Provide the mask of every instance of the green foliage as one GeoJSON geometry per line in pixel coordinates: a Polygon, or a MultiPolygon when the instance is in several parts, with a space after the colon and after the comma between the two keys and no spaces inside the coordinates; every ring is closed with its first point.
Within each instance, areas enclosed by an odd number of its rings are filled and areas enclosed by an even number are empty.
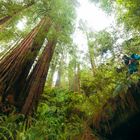
{"type": "Polygon", "coordinates": [[[1,116],[0,123],[1,121],[1,128],[0,126],[1,133],[0,138],[6,139],[7,140],[9,138],[19,140],[60,140],[73,139],[78,136],[81,136],[83,132],[84,134],[85,128],[85,122],[92,117],[94,111],[92,110],[93,106],[85,95],[77,93],[74,93],[64,89],[53,89],[45,88],[45,90],[43,96],[39,105],[38,110],[34,118],[30,118],[24,119],[24,116],[20,115],[15,115],[11,114],[11,115],[7,117],[5,116],[1,116]]]}
{"type": "Polygon", "coordinates": [[[26,122],[24,122],[24,116],[19,114],[19,115],[10,114],[9,116],[1,115],[0,118],[0,125],[1,123],[0,130],[0,139],[7,140],[22,140],[23,136],[25,135],[25,131],[27,127],[26,124],[26,122]]]}
{"type": "Polygon", "coordinates": [[[109,63],[100,65],[97,70],[96,72],[96,76],[93,76],[88,73],[84,73],[84,71],[81,75],[82,78],[81,83],[81,87],[86,95],[89,96],[93,95],[96,98],[98,98],[98,101],[100,105],[100,100],[102,100],[101,104],[107,100],[112,94],[117,84],[122,82],[125,81],[125,72],[119,73],[116,72],[115,66],[113,66],[112,62],[109,63]]]}
{"type": "MultiPolygon", "coordinates": [[[[85,123],[90,120],[95,119],[100,120],[95,122],[98,123],[104,119],[104,118],[108,119],[108,115],[110,117],[115,116],[112,113],[113,109],[112,106],[106,106],[108,112],[100,116],[96,116],[99,112],[99,115],[102,107],[111,96],[113,96],[113,90],[115,95],[114,97],[120,95],[120,92],[123,92],[124,95],[128,89],[129,85],[127,85],[128,81],[123,78],[123,74],[116,74],[111,65],[102,65],[99,67],[95,77],[93,77],[88,73],[82,72],[82,87],[85,93],[86,94],[76,93],[72,92],[65,89],[59,89],[55,88],[51,89],[46,87],[45,86],[44,93],[41,98],[36,115],[32,118],[25,120],[23,116],[19,115],[14,115],[12,113],[9,117],[3,116],[0,117],[1,126],[0,128],[1,132],[0,137],[7,140],[8,138],[20,140],[18,139],[25,140],[64,140],[69,139],[74,140],[78,135],[78,139],[82,139],[81,137],[85,132],[89,130],[89,123],[85,128],[85,123]],[[126,86],[116,87],[118,81],[123,82],[124,79],[126,86]],[[93,93],[94,89],[98,92],[93,93]],[[88,97],[84,96],[88,94],[88,97]],[[117,89],[114,91],[115,87],[117,89]],[[119,93],[118,95],[115,93],[119,93]],[[101,74],[104,73],[104,75],[101,74]]],[[[131,82],[136,82],[138,77],[133,75],[131,78],[131,82]]],[[[107,125],[106,124],[102,127],[106,129],[107,125]]],[[[87,135],[92,135],[90,134],[84,134],[87,135]]]]}
{"type": "Polygon", "coordinates": [[[122,43],[122,47],[124,51],[125,52],[127,52],[125,53],[131,55],[133,53],[139,54],[140,53],[139,49],[140,41],[140,37],[139,36],[135,36],[135,34],[133,37],[127,40],[122,43]]]}
{"type": "Polygon", "coordinates": [[[108,99],[101,108],[100,111],[98,111],[94,117],[93,125],[95,126],[97,130],[106,134],[111,134],[116,127],[120,126],[129,121],[129,119],[132,119],[139,111],[138,106],[140,105],[136,104],[139,102],[139,94],[136,99],[135,96],[137,94],[136,90],[137,92],[139,90],[139,86],[136,86],[139,84],[137,80],[135,78],[137,77],[133,76],[131,78],[133,79],[129,80],[131,79],[127,80],[116,87],[115,92],[114,90],[115,96],[113,97],[108,98],[108,99]],[[131,82],[129,86],[128,83],[128,82],[131,82]]]}
{"type": "Polygon", "coordinates": [[[98,4],[100,8],[101,8],[109,14],[113,11],[114,5],[113,6],[114,2],[115,1],[107,0],[91,0],[89,1],[96,3],[94,4],[98,4]]]}
{"type": "Polygon", "coordinates": [[[43,96],[48,100],[43,101],[43,103],[40,103],[38,110],[37,117],[38,120],[34,127],[31,127],[29,131],[30,131],[29,134],[31,135],[35,135],[34,137],[36,138],[54,140],[65,139],[63,140],[70,138],[79,134],[82,132],[83,122],[83,118],[85,114],[86,116],[86,112],[83,111],[81,106],[84,102],[84,96],[77,93],[73,93],[66,90],[60,89],[54,89],[49,91],[48,89],[45,89],[45,93],[43,96]]]}
{"type": "Polygon", "coordinates": [[[123,23],[124,23],[126,28],[128,29],[126,30],[135,29],[133,30],[138,29],[139,31],[140,27],[139,25],[140,15],[140,7],[139,9],[140,5],[139,0],[122,0],[124,1],[120,0],[117,0],[118,6],[118,10],[119,20],[123,23]]]}
{"type": "Polygon", "coordinates": [[[75,12],[74,5],[70,2],[72,1],[67,0],[63,1],[65,0],[59,0],[57,1],[50,1],[49,4],[49,8],[48,8],[45,10],[50,9],[49,14],[46,13],[48,13],[47,11],[45,12],[44,10],[44,14],[47,14],[47,16],[52,20],[53,24],[53,25],[50,32],[50,36],[53,35],[54,37],[54,34],[57,35],[58,41],[63,42],[67,44],[67,43],[71,42],[70,34],[74,31],[74,28],[73,19],[75,19],[76,15],[75,17],[75,12]]]}
{"type": "Polygon", "coordinates": [[[98,55],[101,54],[102,55],[108,51],[108,50],[112,51],[113,47],[114,40],[113,39],[113,38],[110,33],[105,30],[101,30],[103,31],[99,31],[99,32],[95,34],[95,43],[94,41],[96,48],[97,46],[96,50],[98,55]]]}
{"type": "Polygon", "coordinates": [[[23,6],[22,3],[21,3],[17,1],[13,1],[9,0],[5,1],[6,0],[1,0],[0,5],[0,12],[1,10],[0,15],[0,19],[4,17],[5,16],[10,15],[11,16],[17,12],[21,9],[22,9],[23,6]]]}

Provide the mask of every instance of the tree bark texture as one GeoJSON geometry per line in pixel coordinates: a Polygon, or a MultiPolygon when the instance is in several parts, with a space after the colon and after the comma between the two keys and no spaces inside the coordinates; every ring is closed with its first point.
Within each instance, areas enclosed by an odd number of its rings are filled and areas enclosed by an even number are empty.
{"type": "MultiPolygon", "coordinates": [[[[46,19],[42,19],[38,25],[38,26],[33,29],[23,40],[19,45],[19,46],[14,49],[13,50],[11,53],[1,60],[0,65],[0,95],[2,95],[4,100],[8,94],[12,94],[10,92],[11,88],[15,88],[17,91],[16,87],[20,88],[20,84],[21,80],[24,81],[28,75],[28,74],[33,63],[43,43],[46,36],[45,31],[48,31],[48,25],[50,26],[47,21],[46,19]],[[43,34],[40,33],[43,32],[43,34]]],[[[16,93],[15,94],[16,96],[16,93]]]]}
{"type": "Polygon", "coordinates": [[[26,115],[32,114],[33,112],[36,108],[37,107],[40,96],[42,94],[44,87],[45,83],[49,68],[50,64],[54,51],[57,41],[56,39],[52,40],[49,40],[43,52],[38,61],[31,74],[27,83],[26,89],[27,97],[24,104],[22,109],[21,112],[22,113],[26,115]]]}

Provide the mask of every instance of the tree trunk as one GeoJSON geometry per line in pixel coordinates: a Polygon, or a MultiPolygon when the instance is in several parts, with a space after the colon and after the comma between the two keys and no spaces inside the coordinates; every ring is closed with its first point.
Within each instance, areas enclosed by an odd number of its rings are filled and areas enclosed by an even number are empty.
{"type": "Polygon", "coordinates": [[[61,85],[61,77],[62,73],[61,66],[59,66],[57,77],[55,84],[55,87],[60,87],[61,85]]]}
{"type": "Polygon", "coordinates": [[[52,40],[49,40],[43,52],[38,61],[31,74],[27,83],[27,87],[25,88],[26,90],[26,94],[28,94],[25,102],[22,108],[21,113],[25,114],[26,115],[32,114],[33,112],[36,108],[37,107],[40,96],[42,94],[46,79],[48,73],[49,65],[50,67],[50,62],[52,58],[56,44],[56,39],[52,40]]]}
{"type": "MultiPolygon", "coordinates": [[[[30,52],[28,56],[27,55],[27,60],[26,60],[24,65],[23,66],[21,73],[18,80],[15,82],[14,87],[16,92],[15,101],[18,101],[18,96],[19,96],[21,92],[20,92],[22,88],[23,88],[27,78],[29,75],[29,73],[33,64],[34,64],[34,62],[38,54],[38,53],[42,46],[44,42],[45,36],[46,38],[46,33],[47,33],[51,25],[51,23],[47,21],[39,31],[34,41],[33,42],[31,50],[31,54],[30,52]]],[[[20,103],[20,100],[19,101],[20,103]]]]}
{"type": "Polygon", "coordinates": [[[74,81],[73,83],[74,79],[73,81],[74,77],[74,72],[75,64],[72,59],[69,63],[68,74],[69,88],[69,90],[72,90],[73,92],[74,88],[74,81]]]}
{"type": "Polygon", "coordinates": [[[74,92],[79,92],[80,94],[80,66],[77,62],[76,67],[74,79],[74,92]]]}
{"type": "Polygon", "coordinates": [[[49,26],[50,26],[50,22],[49,24],[47,19],[42,19],[38,26],[32,30],[26,38],[20,43],[18,47],[17,47],[8,55],[3,59],[2,60],[0,64],[0,87],[3,87],[0,89],[0,93],[3,97],[4,100],[8,94],[11,94],[10,91],[13,87],[15,91],[14,96],[20,93],[21,89],[20,89],[22,85],[21,84],[21,80],[23,84],[23,82],[27,77],[31,67],[43,43],[46,36],[46,34],[44,34],[44,31],[47,31],[49,26]]]}
{"type": "Polygon", "coordinates": [[[6,16],[0,19],[0,27],[2,25],[12,18],[13,17],[9,15],[7,16],[6,16]]]}
{"type": "Polygon", "coordinates": [[[51,69],[49,76],[49,78],[47,80],[47,85],[51,88],[53,84],[53,77],[55,72],[55,68],[57,67],[53,66],[51,69]]]}
{"type": "Polygon", "coordinates": [[[94,49],[92,45],[90,43],[89,36],[87,32],[86,31],[86,35],[88,43],[88,48],[89,58],[92,70],[93,75],[95,75],[96,71],[96,67],[94,57],[94,49]]]}
{"type": "Polygon", "coordinates": [[[55,59],[55,61],[52,65],[51,63],[50,70],[50,71],[48,75],[47,82],[47,86],[51,88],[53,84],[53,77],[56,69],[57,61],[55,59]]]}
{"type": "Polygon", "coordinates": [[[64,63],[64,58],[63,53],[60,59],[60,63],[59,64],[57,77],[55,85],[55,87],[60,87],[61,85],[62,72],[62,68],[64,63]]]}

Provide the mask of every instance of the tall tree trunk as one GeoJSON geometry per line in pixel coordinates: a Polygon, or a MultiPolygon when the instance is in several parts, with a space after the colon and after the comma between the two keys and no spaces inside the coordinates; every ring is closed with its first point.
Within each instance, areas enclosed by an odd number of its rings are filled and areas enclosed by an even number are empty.
{"type": "Polygon", "coordinates": [[[16,82],[15,81],[14,88],[16,92],[15,101],[18,101],[18,97],[20,94],[21,89],[23,88],[26,81],[27,77],[28,76],[32,66],[33,65],[36,58],[40,49],[42,46],[44,42],[45,36],[46,38],[46,33],[47,33],[51,25],[51,22],[47,20],[46,22],[45,20],[45,23],[41,28],[38,33],[34,41],[33,42],[31,50],[31,52],[28,56],[26,62],[25,60],[25,64],[24,64],[20,75],[16,82]]]}
{"type": "Polygon", "coordinates": [[[73,78],[74,80],[74,69],[75,65],[72,59],[71,61],[69,61],[68,75],[69,86],[69,90],[73,90],[72,91],[74,90],[74,85],[73,80],[74,82],[73,78]]]}
{"type": "Polygon", "coordinates": [[[32,2],[28,4],[18,11],[14,12],[12,15],[8,15],[4,17],[3,16],[0,20],[0,26],[1,26],[8,22],[9,20],[10,22],[10,19],[18,14],[24,10],[30,7],[34,4],[36,3],[33,1],[32,2]]]}
{"type": "Polygon", "coordinates": [[[60,59],[60,63],[59,64],[57,77],[55,85],[55,87],[60,87],[61,85],[62,72],[62,68],[64,63],[64,56],[63,53],[60,59]]]}
{"type": "Polygon", "coordinates": [[[77,63],[76,66],[75,74],[73,75],[75,75],[74,78],[74,92],[79,92],[80,94],[80,64],[77,63]]]}
{"type": "Polygon", "coordinates": [[[28,94],[25,102],[21,111],[21,113],[26,114],[24,115],[31,114],[32,114],[34,110],[37,107],[40,96],[42,94],[45,83],[49,68],[50,64],[50,62],[52,58],[56,44],[57,40],[55,39],[53,40],[49,40],[43,52],[38,61],[31,74],[28,82],[27,83],[27,87],[25,88],[26,90],[26,94],[28,94]]]}
{"type": "Polygon", "coordinates": [[[55,87],[60,87],[61,85],[61,80],[62,70],[60,65],[59,67],[57,77],[55,84],[55,87]]]}
{"type": "Polygon", "coordinates": [[[95,69],[96,69],[94,60],[93,56],[89,50],[89,58],[90,62],[93,75],[95,75],[96,71],[95,69]]]}
{"type": "Polygon", "coordinates": [[[17,92],[19,95],[18,90],[19,92],[18,87],[20,88],[20,82],[21,80],[24,81],[28,75],[28,74],[33,63],[44,41],[44,39],[46,36],[47,35],[43,32],[48,30],[48,25],[51,26],[48,23],[48,20],[44,19],[42,19],[38,26],[32,30],[26,38],[20,43],[18,47],[13,50],[10,54],[3,59],[2,60],[0,64],[0,87],[3,87],[0,89],[0,93],[3,97],[4,100],[8,93],[9,95],[10,93],[11,88],[16,88],[14,89],[18,91],[17,92]]]}
{"type": "Polygon", "coordinates": [[[53,83],[53,78],[56,68],[56,64],[52,64],[51,69],[50,67],[50,71],[48,75],[47,82],[47,86],[52,87],[53,83]]]}
{"type": "Polygon", "coordinates": [[[94,57],[94,50],[93,46],[90,45],[88,37],[87,38],[88,44],[88,48],[89,58],[92,70],[93,75],[95,75],[96,71],[96,67],[94,57]]]}
{"type": "MultiPolygon", "coordinates": [[[[20,65],[21,62],[20,57],[23,59],[24,55],[23,57],[22,54],[25,55],[24,52],[28,50],[27,48],[30,46],[31,42],[31,38],[35,38],[33,37],[35,36],[37,32],[37,28],[36,28],[34,29],[33,29],[31,33],[20,43],[18,47],[13,50],[10,54],[1,60],[0,67],[0,83],[2,88],[3,86],[3,91],[0,91],[0,95],[1,93],[2,95],[11,87],[10,82],[14,82],[15,77],[16,79],[16,73],[18,73],[14,70],[16,70],[16,66],[18,66],[18,60],[20,65]]],[[[20,71],[20,70],[21,69],[17,70],[20,71]]]]}

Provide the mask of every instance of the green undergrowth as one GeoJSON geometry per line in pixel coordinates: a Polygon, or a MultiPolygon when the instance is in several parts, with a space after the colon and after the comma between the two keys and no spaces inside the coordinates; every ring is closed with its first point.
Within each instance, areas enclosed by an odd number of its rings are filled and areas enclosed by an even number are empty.
{"type": "MultiPolygon", "coordinates": [[[[119,119],[122,120],[122,117],[120,118],[121,113],[126,114],[124,110],[131,108],[128,106],[135,107],[132,95],[131,97],[131,92],[128,92],[132,85],[136,84],[138,81],[138,76],[133,74],[130,78],[120,82],[119,84],[116,84],[116,88],[113,84],[115,90],[113,91],[112,85],[101,85],[106,89],[102,90],[97,88],[97,93],[92,93],[88,95],[84,93],[78,93],[64,89],[53,88],[49,88],[45,87],[43,95],[41,96],[38,108],[36,114],[32,117],[25,118],[23,115],[17,114],[13,112],[7,116],[2,114],[0,117],[0,140],[98,140],[102,140],[102,138],[100,139],[97,130],[106,132],[110,131],[111,127],[114,127],[115,125],[110,126],[110,123],[115,120],[118,123],[115,119],[119,119]],[[119,113],[119,114],[114,113],[119,113]]],[[[95,82],[89,79],[87,83],[91,90],[94,85],[96,81],[95,82]]],[[[124,120],[127,117],[123,116],[124,120]]]]}
{"type": "Polygon", "coordinates": [[[106,103],[103,104],[98,112],[94,115],[93,120],[93,126],[94,126],[96,130],[98,130],[101,135],[112,135],[112,132],[118,127],[122,124],[126,122],[133,117],[138,114],[140,110],[139,111],[140,94],[139,90],[140,88],[139,83],[140,85],[139,77],[136,73],[124,81],[123,83],[117,85],[113,93],[113,94],[114,95],[107,99],[106,103]]]}
{"type": "Polygon", "coordinates": [[[0,140],[16,140],[20,139],[19,140],[23,138],[25,134],[27,126],[27,123],[24,116],[19,114],[11,114],[7,116],[5,115],[0,115],[0,140]]]}
{"type": "Polygon", "coordinates": [[[76,93],[63,89],[53,89],[45,88],[44,93],[39,104],[37,112],[34,116],[35,117],[26,119],[25,120],[24,116],[11,114],[8,116],[1,116],[0,119],[1,123],[0,132],[0,139],[9,140],[9,139],[14,140],[68,140],[91,140],[95,139],[95,137],[90,128],[88,124],[88,122],[92,117],[94,112],[93,108],[93,104],[91,102],[88,97],[83,94],[76,93]]]}
{"type": "Polygon", "coordinates": [[[92,108],[89,112],[89,106],[91,106],[87,99],[87,97],[81,94],[71,92],[67,90],[61,89],[53,89],[51,90],[45,89],[45,92],[42,98],[42,101],[39,106],[37,115],[38,121],[35,125],[35,126],[30,129],[31,130],[30,134],[32,133],[36,139],[38,138],[53,140],[64,140],[73,139],[84,132],[85,122],[91,115],[92,117],[92,108]]]}

